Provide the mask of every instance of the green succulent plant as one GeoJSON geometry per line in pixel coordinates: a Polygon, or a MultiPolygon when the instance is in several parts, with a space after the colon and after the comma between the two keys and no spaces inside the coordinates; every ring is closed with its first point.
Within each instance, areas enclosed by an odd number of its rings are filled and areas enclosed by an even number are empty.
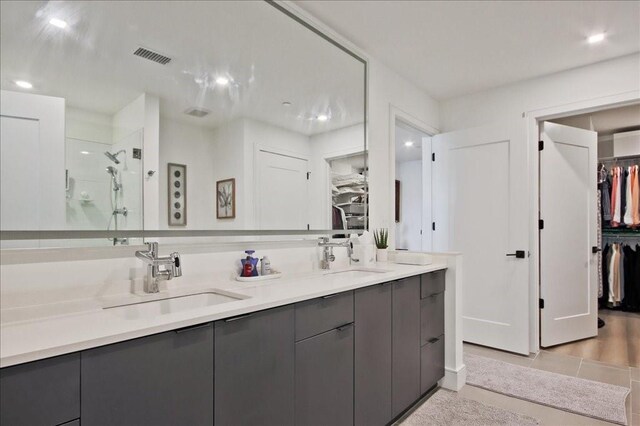
{"type": "Polygon", "coordinates": [[[384,228],[380,228],[382,229],[375,230],[374,233],[374,238],[376,246],[379,249],[384,249],[388,248],[388,229],[384,228]]]}

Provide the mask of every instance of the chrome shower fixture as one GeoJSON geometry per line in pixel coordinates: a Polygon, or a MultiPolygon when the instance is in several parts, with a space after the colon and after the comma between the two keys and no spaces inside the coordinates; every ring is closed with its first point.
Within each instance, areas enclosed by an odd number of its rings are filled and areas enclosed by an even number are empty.
{"type": "Polygon", "coordinates": [[[104,154],[106,156],[112,161],[116,164],[120,164],[120,160],[117,159],[118,155],[122,153],[126,153],[126,150],[123,149],[115,153],[112,153],[108,151],[105,151],[104,154]]]}
{"type": "Polygon", "coordinates": [[[113,188],[114,191],[118,191],[122,188],[122,184],[118,183],[117,178],[118,171],[115,167],[111,166],[107,166],[106,169],[107,173],[111,175],[111,177],[113,188]]]}

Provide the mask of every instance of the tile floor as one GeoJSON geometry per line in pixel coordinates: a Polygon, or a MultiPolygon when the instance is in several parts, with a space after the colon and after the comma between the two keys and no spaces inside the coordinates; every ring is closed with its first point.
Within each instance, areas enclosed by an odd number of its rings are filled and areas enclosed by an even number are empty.
{"type": "MultiPolygon", "coordinates": [[[[627,399],[627,415],[630,426],[640,426],[640,368],[630,367],[622,367],[571,355],[543,350],[536,355],[524,356],[517,355],[470,344],[464,344],[464,352],[484,356],[519,365],[602,382],[631,388],[631,394],[627,399]]],[[[542,425],[564,426],[577,425],[608,425],[609,423],[510,397],[467,385],[460,392],[461,396],[487,404],[534,417],[540,420],[542,425]]]]}
{"type": "Polygon", "coordinates": [[[550,352],[565,354],[624,367],[629,366],[640,367],[640,313],[632,313],[605,309],[599,311],[599,315],[607,324],[599,330],[597,337],[558,346],[546,349],[550,352]]]}

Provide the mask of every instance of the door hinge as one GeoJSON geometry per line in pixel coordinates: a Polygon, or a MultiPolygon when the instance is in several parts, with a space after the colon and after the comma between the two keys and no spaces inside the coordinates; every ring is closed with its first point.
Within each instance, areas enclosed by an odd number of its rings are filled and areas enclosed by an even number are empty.
{"type": "Polygon", "coordinates": [[[540,219],[539,222],[539,230],[543,230],[544,228],[544,220],[540,219]]]}
{"type": "Polygon", "coordinates": [[[307,230],[310,230],[310,224],[307,224],[307,230]]]}
{"type": "Polygon", "coordinates": [[[310,180],[310,176],[311,172],[307,172],[306,174],[307,180],[310,180]]]}
{"type": "Polygon", "coordinates": [[[435,162],[436,156],[436,154],[434,153],[432,153],[432,162],[435,162]]]}
{"type": "Polygon", "coordinates": [[[436,223],[434,222],[432,222],[432,231],[435,231],[436,229],[436,223]]]}
{"type": "Polygon", "coordinates": [[[538,146],[539,151],[542,151],[544,148],[544,141],[540,140],[538,146]]]}
{"type": "Polygon", "coordinates": [[[539,301],[539,307],[540,309],[544,309],[544,299],[540,298],[539,301]]]}

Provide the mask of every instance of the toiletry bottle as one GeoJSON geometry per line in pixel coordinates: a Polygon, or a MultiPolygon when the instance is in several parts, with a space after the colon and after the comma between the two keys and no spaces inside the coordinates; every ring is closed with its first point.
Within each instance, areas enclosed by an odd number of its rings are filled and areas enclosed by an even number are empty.
{"type": "Polygon", "coordinates": [[[247,255],[247,256],[246,262],[250,263],[252,267],[252,272],[250,276],[258,276],[258,263],[259,259],[252,256],[255,252],[255,250],[244,250],[247,255]]]}
{"type": "Polygon", "coordinates": [[[253,273],[253,268],[250,256],[247,256],[243,263],[243,267],[242,276],[245,277],[251,277],[253,273]]]}
{"type": "Polygon", "coordinates": [[[267,275],[271,274],[271,269],[269,257],[265,256],[261,259],[261,275],[267,275]]]}

